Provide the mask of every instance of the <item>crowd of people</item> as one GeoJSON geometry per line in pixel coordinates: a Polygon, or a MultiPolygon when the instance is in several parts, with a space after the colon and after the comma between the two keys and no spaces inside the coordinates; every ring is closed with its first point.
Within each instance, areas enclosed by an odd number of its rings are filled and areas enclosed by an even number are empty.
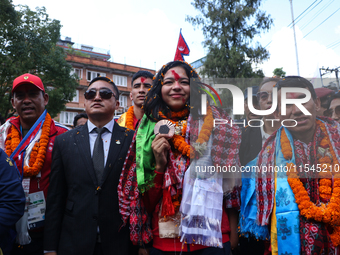
{"type": "Polygon", "coordinates": [[[206,92],[195,69],[184,61],[173,61],[164,65],[155,76],[145,71],[139,71],[132,77],[130,98],[135,103],[118,120],[114,119],[115,111],[119,106],[119,91],[114,82],[106,77],[96,77],[90,82],[85,94],[85,113],[76,115],[72,131],[54,121],[45,109],[49,98],[40,77],[28,73],[15,78],[12,88],[12,105],[17,115],[7,120],[0,128],[0,254],[10,255],[73,255],[107,255],[111,254],[152,255],[191,254],[199,255],[217,254],[337,254],[340,241],[340,125],[340,94],[326,88],[315,89],[310,81],[298,76],[290,76],[283,78],[266,78],[257,86],[252,87],[252,95],[245,93],[245,123],[256,118],[264,125],[214,125],[217,119],[231,123],[231,118],[224,110],[209,103],[203,107],[207,114],[202,114],[202,95],[206,92]],[[301,105],[311,114],[306,116],[298,104],[288,104],[282,112],[281,95],[284,90],[287,98],[299,100],[307,95],[293,90],[300,87],[310,92],[311,98],[301,105]],[[252,97],[253,107],[262,111],[273,108],[273,89],[277,90],[277,108],[271,114],[263,116],[255,115],[249,110],[248,97],[252,97]],[[237,171],[215,171],[211,166],[235,167],[237,171]],[[239,171],[245,166],[255,169],[247,172],[239,171]],[[272,167],[281,171],[266,171],[272,167]],[[274,123],[270,119],[281,120],[274,123]]]}

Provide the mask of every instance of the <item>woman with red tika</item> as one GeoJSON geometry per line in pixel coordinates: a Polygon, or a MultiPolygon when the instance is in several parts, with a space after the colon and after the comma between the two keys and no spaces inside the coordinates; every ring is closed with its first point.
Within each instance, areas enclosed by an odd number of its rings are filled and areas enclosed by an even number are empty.
{"type": "Polygon", "coordinates": [[[180,61],[173,61],[162,67],[154,78],[153,85],[147,95],[144,104],[145,113],[137,130],[123,169],[119,186],[120,210],[124,224],[130,223],[130,238],[133,243],[141,245],[148,243],[153,239],[153,246],[149,254],[171,254],[178,252],[200,254],[229,254],[231,249],[235,248],[238,242],[237,229],[237,211],[239,204],[240,179],[234,173],[223,173],[217,170],[217,166],[224,167],[232,166],[236,167],[240,165],[238,155],[241,136],[241,132],[237,126],[221,125],[214,126],[214,119],[225,119],[230,123],[230,117],[222,110],[207,103],[205,116],[200,114],[201,106],[201,97],[205,90],[195,70],[187,63],[180,61]],[[148,221],[148,215],[151,215],[151,231],[148,221]]]}

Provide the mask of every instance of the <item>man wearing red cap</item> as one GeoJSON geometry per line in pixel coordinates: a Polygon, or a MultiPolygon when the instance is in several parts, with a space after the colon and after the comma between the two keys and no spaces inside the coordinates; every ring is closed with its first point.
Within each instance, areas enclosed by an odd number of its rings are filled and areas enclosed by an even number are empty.
{"type": "Polygon", "coordinates": [[[22,183],[26,196],[26,202],[25,214],[16,224],[17,238],[11,254],[43,254],[43,230],[45,215],[45,201],[49,184],[49,177],[51,165],[52,150],[56,136],[69,130],[52,119],[45,109],[48,102],[49,97],[45,90],[41,79],[37,76],[27,73],[16,78],[13,83],[12,92],[12,105],[18,116],[9,120],[0,127],[0,146],[15,163],[21,174],[22,183]]]}

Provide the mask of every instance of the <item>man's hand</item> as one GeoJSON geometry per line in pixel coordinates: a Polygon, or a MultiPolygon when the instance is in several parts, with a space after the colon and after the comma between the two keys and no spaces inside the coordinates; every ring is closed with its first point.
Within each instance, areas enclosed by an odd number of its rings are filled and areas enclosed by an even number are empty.
{"type": "Polygon", "coordinates": [[[167,162],[168,151],[171,147],[168,141],[171,137],[169,135],[165,134],[157,134],[151,145],[156,162],[156,167],[155,171],[162,173],[164,172],[166,168],[167,162]]]}

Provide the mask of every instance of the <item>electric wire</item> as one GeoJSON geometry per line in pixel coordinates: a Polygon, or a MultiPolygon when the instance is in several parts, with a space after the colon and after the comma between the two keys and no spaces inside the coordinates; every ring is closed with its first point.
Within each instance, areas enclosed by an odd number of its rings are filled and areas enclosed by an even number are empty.
{"type": "Polygon", "coordinates": [[[305,28],[314,20],[326,9],[335,1],[333,0],[330,1],[317,12],[309,21],[302,26],[301,25],[301,30],[303,30],[305,28]]]}
{"type": "Polygon", "coordinates": [[[340,43],[340,40],[337,40],[333,42],[327,46],[327,49],[330,48],[334,47],[336,44],[340,43]]]}
{"type": "MultiPolygon", "coordinates": [[[[310,10],[302,17],[298,20],[298,18],[306,12],[310,7],[314,5],[314,3],[318,1],[319,0],[317,0],[315,1],[304,10],[303,12],[299,14],[297,18],[294,19],[295,24],[300,21],[310,12],[322,2],[324,0],[322,0],[318,3],[310,10]]],[[[266,48],[271,44],[272,40],[264,47],[265,48],[266,48]]],[[[288,25],[286,26],[288,27],[292,27],[292,23],[294,22],[292,22],[288,25]]]]}
{"type": "Polygon", "coordinates": [[[317,26],[308,33],[302,38],[304,38],[310,34],[311,33],[317,28],[321,25],[331,17],[338,11],[340,10],[340,8],[339,8],[329,16],[317,26]]]}
{"type": "Polygon", "coordinates": [[[329,47],[326,48],[328,49],[331,48],[329,49],[334,49],[338,47],[340,45],[340,41],[335,44],[329,47]]]}
{"type": "MultiPolygon", "coordinates": [[[[297,24],[299,21],[311,11],[318,5],[323,1],[324,0],[322,0],[317,4],[308,12],[302,17],[300,16],[303,14],[313,5],[315,5],[313,4],[319,0],[317,0],[315,1],[309,6],[299,15],[294,19],[294,23],[297,24]],[[300,17],[300,20],[299,19],[300,17]]],[[[292,27],[293,22],[292,22],[286,27],[292,27]]]]}

